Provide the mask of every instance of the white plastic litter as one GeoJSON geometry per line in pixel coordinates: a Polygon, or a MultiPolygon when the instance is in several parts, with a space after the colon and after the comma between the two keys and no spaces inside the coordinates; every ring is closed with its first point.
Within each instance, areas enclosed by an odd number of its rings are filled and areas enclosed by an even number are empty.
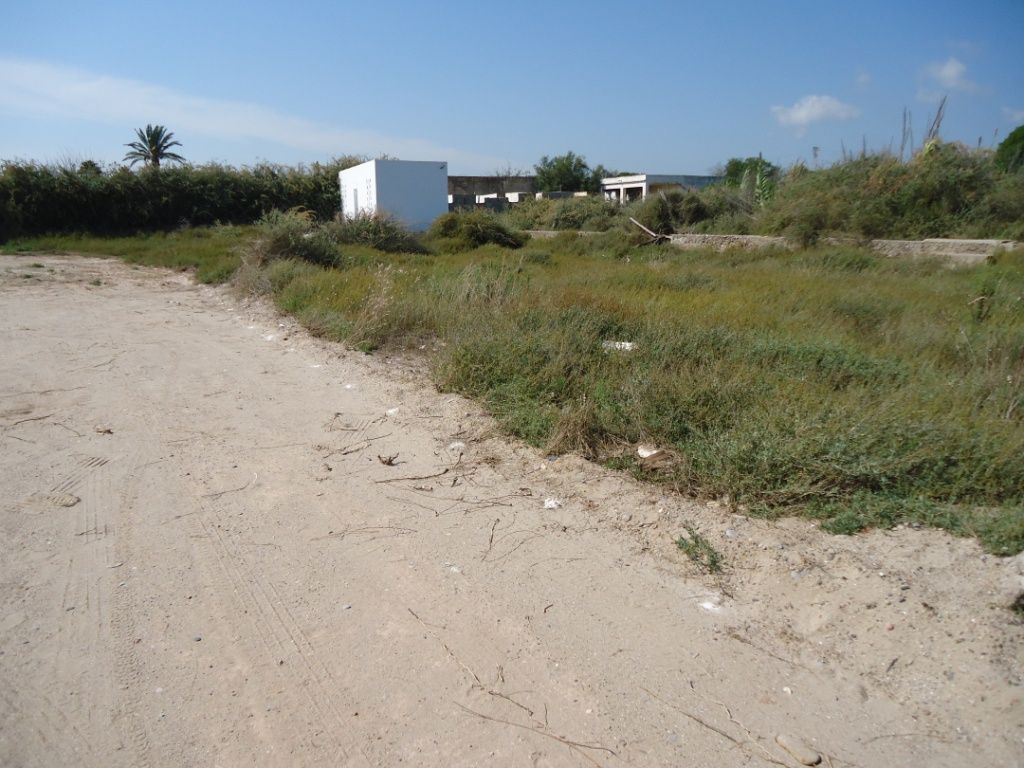
{"type": "Polygon", "coordinates": [[[635,342],[623,341],[617,341],[607,340],[602,342],[602,348],[606,351],[623,351],[628,352],[633,350],[635,346],[635,342]]]}
{"type": "Polygon", "coordinates": [[[262,337],[267,341],[271,341],[275,339],[275,335],[271,334],[269,334],[262,337]]]}
{"type": "Polygon", "coordinates": [[[392,417],[399,413],[399,407],[394,407],[386,410],[385,412],[387,416],[392,417]]]}
{"type": "Polygon", "coordinates": [[[354,384],[344,384],[344,389],[348,390],[352,390],[356,388],[354,384]]]}
{"type": "Polygon", "coordinates": [[[460,441],[456,441],[447,446],[447,450],[451,452],[464,452],[467,446],[464,442],[460,441]]]}
{"type": "Polygon", "coordinates": [[[554,498],[547,498],[544,502],[544,509],[556,509],[562,506],[562,502],[554,498]]]}
{"type": "Polygon", "coordinates": [[[660,449],[656,447],[648,445],[639,445],[637,448],[637,454],[642,458],[647,458],[660,453],[660,449]]]}

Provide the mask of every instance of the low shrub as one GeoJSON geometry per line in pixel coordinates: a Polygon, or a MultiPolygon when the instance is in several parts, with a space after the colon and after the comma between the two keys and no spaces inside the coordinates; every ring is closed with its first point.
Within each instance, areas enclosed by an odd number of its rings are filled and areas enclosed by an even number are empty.
{"type": "Polygon", "coordinates": [[[403,225],[392,217],[380,214],[361,214],[355,217],[338,217],[322,225],[321,229],[334,242],[343,244],[360,245],[386,252],[425,253],[425,248],[413,234],[403,225]]]}
{"type": "Polygon", "coordinates": [[[317,225],[313,213],[300,209],[293,209],[286,211],[274,210],[264,215],[257,223],[258,238],[252,247],[256,260],[288,258],[296,258],[325,266],[337,266],[340,262],[340,254],[337,241],[322,227],[317,225]]]}
{"type": "Polygon", "coordinates": [[[494,214],[484,209],[470,212],[451,212],[441,215],[432,225],[429,231],[430,236],[442,251],[453,252],[467,250],[489,244],[513,249],[522,247],[528,239],[523,233],[511,230],[494,214]]]}
{"type": "Polygon", "coordinates": [[[581,198],[569,198],[555,201],[553,214],[550,219],[551,228],[557,230],[572,230],[605,231],[613,225],[616,216],[620,215],[619,206],[606,200],[599,196],[590,196],[581,198]]]}

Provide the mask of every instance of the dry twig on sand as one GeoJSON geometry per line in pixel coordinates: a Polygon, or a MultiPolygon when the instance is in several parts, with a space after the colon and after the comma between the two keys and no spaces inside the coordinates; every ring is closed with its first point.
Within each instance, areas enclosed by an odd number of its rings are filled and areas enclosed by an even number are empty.
{"type": "Polygon", "coordinates": [[[733,718],[729,709],[725,708],[730,720],[740,726],[748,735],[748,741],[741,741],[722,729],[668,701],[641,685],[641,689],[653,698],[661,702],[702,727],[715,733],[747,752],[751,753],[750,746],[756,747],[760,750],[756,755],[766,761],[784,768],[791,768],[790,765],[777,759],[764,747],[752,739],[750,732],[733,718]]]}
{"type": "Polygon", "coordinates": [[[600,766],[598,762],[581,750],[597,750],[606,752],[614,756],[618,755],[612,749],[599,745],[588,744],[571,740],[561,736],[546,731],[541,728],[490,716],[471,709],[457,702],[452,702],[469,714],[488,721],[528,730],[563,744],[575,750],[592,764],[600,766]]]}
{"type": "Polygon", "coordinates": [[[240,487],[229,489],[222,491],[205,494],[204,493],[203,498],[218,498],[226,494],[244,490],[254,483],[257,479],[258,475],[254,472],[252,479],[240,487]]]}

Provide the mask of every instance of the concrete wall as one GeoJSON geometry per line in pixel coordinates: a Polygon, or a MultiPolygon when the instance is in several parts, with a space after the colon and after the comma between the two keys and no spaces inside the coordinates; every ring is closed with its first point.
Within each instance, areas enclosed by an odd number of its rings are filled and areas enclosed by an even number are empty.
{"type": "MultiPolygon", "coordinates": [[[[863,245],[886,257],[904,259],[937,259],[951,266],[968,266],[984,262],[997,252],[1013,250],[1022,247],[1024,243],[1007,240],[928,239],[916,241],[900,240],[874,240],[864,243],[842,238],[825,238],[822,242],[827,245],[863,245]]],[[[748,250],[777,249],[786,251],[797,249],[797,245],[783,237],[773,236],[707,234],[692,234],[676,234],[669,236],[669,244],[684,250],[710,250],[723,251],[735,249],[748,250]]],[[[532,238],[542,239],[553,238],[563,232],[550,230],[527,230],[532,238]]],[[[601,233],[584,231],[578,231],[579,236],[593,236],[601,233]]]]}
{"type": "Polygon", "coordinates": [[[535,176],[519,176],[515,177],[499,176],[448,176],[448,195],[484,195],[494,193],[504,194],[512,192],[517,193],[532,193],[534,189],[535,176]]]}
{"type": "Polygon", "coordinates": [[[426,230],[435,218],[448,211],[447,182],[447,163],[442,161],[373,160],[339,172],[339,179],[342,201],[342,212],[346,217],[378,213],[392,216],[414,231],[426,230]]]}

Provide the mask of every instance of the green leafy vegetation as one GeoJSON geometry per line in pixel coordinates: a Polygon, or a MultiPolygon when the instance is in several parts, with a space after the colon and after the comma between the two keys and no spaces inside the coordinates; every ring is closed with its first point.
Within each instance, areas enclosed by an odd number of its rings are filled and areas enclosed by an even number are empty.
{"type": "Polygon", "coordinates": [[[294,258],[245,267],[239,277],[248,290],[267,293],[316,332],[361,348],[416,347],[431,339],[441,342],[432,367],[439,386],[483,400],[507,430],[552,452],[572,451],[621,466],[695,496],[728,497],[740,508],[759,515],[806,514],[836,533],[914,522],[978,537],[992,552],[1011,553],[1024,548],[1024,416],[1024,253],[1005,253],[987,264],[955,271],[928,261],[900,262],[852,247],[828,247],[793,253],[681,252],[670,247],[636,248],[619,232],[583,237],[570,233],[511,249],[489,243],[461,251],[442,249],[432,255],[363,253],[340,269],[326,269],[294,258]],[[622,456],[621,445],[644,441],[667,447],[680,461],[655,473],[622,456]],[[609,350],[604,342],[633,342],[631,352],[609,350]]]}
{"type": "MultiPolygon", "coordinates": [[[[163,161],[184,163],[185,159],[180,155],[170,151],[173,146],[181,146],[181,142],[174,140],[174,133],[167,130],[164,126],[147,124],[146,129],[136,129],[137,140],[125,145],[130,148],[123,160],[130,161],[131,167],[140,162],[153,169],[159,169],[163,161]]],[[[95,171],[99,169],[97,164],[93,163],[89,170],[95,171]]]]}
{"type": "Polygon", "coordinates": [[[631,216],[652,230],[665,234],[677,232],[784,235],[800,246],[810,246],[826,236],[850,237],[859,240],[879,238],[913,239],[939,237],[1024,239],[1024,135],[1019,128],[994,152],[933,140],[906,163],[888,153],[868,154],[848,158],[828,168],[812,170],[800,164],[785,172],[761,158],[731,159],[723,170],[725,181],[698,191],[659,193],[621,208],[597,199],[585,205],[574,200],[539,200],[516,206],[506,216],[513,225],[534,229],[628,230],[631,216]],[[558,215],[569,203],[578,207],[565,209],[575,215],[558,215]]]}
{"type": "Polygon", "coordinates": [[[490,244],[510,248],[520,248],[526,241],[526,237],[507,226],[494,214],[484,209],[468,212],[451,212],[438,217],[431,227],[429,233],[436,248],[452,252],[463,251],[490,244]]]}
{"type": "Polygon", "coordinates": [[[63,236],[9,243],[7,251],[99,251],[137,263],[196,269],[201,280],[222,280],[234,270],[241,289],[267,295],[318,334],[366,350],[439,342],[431,363],[438,386],[481,399],[508,431],[553,452],[576,451],[697,497],[728,497],[736,508],[761,516],[806,515],[837,534],[907,522],[940,527],[959,535],[977,536],[992,553],[1011,554],[1024,549],[1024,287],[1024,251],[1004,253],[979,266],[953,270],[929,261],[901,262],[852,247],[820,247],[798,252],[685,252],[666,246],[637,248],[619,231],[585,237],[570,232],[510,249],[491,242],[450,251],[449,222],[425,240],[432,253],[389,253],[321,234],[333,227],[296,211],[268,216],[255,228],[219,227],[117,239],[63,236]],[[644,442],[667,448],[679,461],[650,471],[621,447],[644,442]],[[303,244],[322,239],[330,247],[306,252],[303,244]],[[613,341],[633,342],[628,352],[606,346],[613,341]]]}
{"type": "Polygon", "coordinates": [[[264,164],[242,169],[214,164],[199,166],[181,165],[157,169],[146,167],[135,173],[124,166],[104,168],[89,160],[76,167],[0,161],[0,243],[17,237],[61,233],[124,234],[172,230],[187,226],[222,224],[252,224],[264,214],[276,209],[306,208],[323,221],[332,218],[341,207],[337,171],[360,162],[362,158],[342,158],[330,163],[294,168],[264,164]]]}
{"type": "Polygon", "coordinates": [[[543,156],[535,166],[535,186],[538,191],[549,192],[572,192],[585,191],[595,194],[600,192],[601,179],[620,174],[616,171],[610,171],[601,165],[591,168],[584,157],[570,151],[564,154],[553,157],[543,156]]]}
{"type": "Polygon", "coordinates": [[[424,237],[415,237],[385,217],[334,221],[337,188],[335,171],[290,172],[256,181],[256,172],[211,167],[109,172],[84,164],[73,171],[9,163],[0,177],[0,208],[5,226],[66,220],[118,231],[137,213],[148,226],[163,221],[169,231],[121,239],[63,235],[10,240],[7,251],[65,250],[119,255],[135,263],[196,269],[199,280],[217,282],[233,274],[242,290],[267,295],[314,332],[360,349],[437,347],[431,366],[438,386],[480,399],[508,431],[552,452],[575,451],[695,496],[723,498],[749,515],[806,515],[837,534],[907,523],[934,526],[979,539],[991,553],[1014,554],[1024,545],[1024,251],[1003,252],[976,266],[953,270],[936,262],[888,260],[860,247],[821,245],[823,235],[1024,237],[1024,171],[1003,171],[990,153],[932,141],[908,162],[868,154],[823,170],[792,168],[770,189],[757,179],[693,192],[667,192],[621,208],[594,198],[530,201],[500,216],[484,211],[443,215],[424,237]],[[803,250],[708,252],[636,245],[627,217],[634,216],[656,231],[782,232],[807,247],[803,250]],[[150,197],[180,188],[184,200],[218,199],[255,227],[175,228],[169,218],[176,196],[150,197]],[[652,471],[622,447],[653,442],[678,459],[652,471]],[[565,229],[554,238],[531,240],[519,230],[533,227],[565,229]],[[256,193],[265,182],[288,206],[256,193]],[[66,201],[67,211],[51,212],[52,201],[66,201]],[[93,183],[101,192],[73,193],[93,183]],[[235,183],[248,191],[233,201],[235,183]],[[603,231],[582,237],[576,227],[603,231]]]}
{"type": "Polygon", "coordinates": [[[1000,144],[996,151],[993,159],[996,166],[1006,172],[1015,172],[1024,168],[1024,124],[1013,130],[1000,144]]]}
{"type": "Polygon", "coordinates": [[[708,540],[691,525],[685,525],[685,533],[677,538],[676,545],[688,558],[704,571],[713,574],[721,573],[723,566],[723,560],[721,555],[708,540]]]}

